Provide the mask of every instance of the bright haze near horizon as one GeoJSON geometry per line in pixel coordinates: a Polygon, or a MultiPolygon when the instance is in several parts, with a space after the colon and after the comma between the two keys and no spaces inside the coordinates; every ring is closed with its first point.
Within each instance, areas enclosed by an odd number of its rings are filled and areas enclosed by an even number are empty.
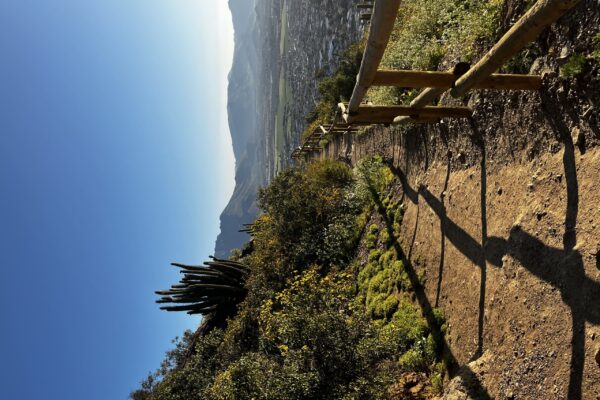
{"type": "Polygon", "coordinates": [[[0,398],[15,400],[103,400],[126,399],[148,372],[157,369],[173,337],[197,326],[199,318],[159,310],[153,290],[166,289],[181,277],[169,262],[199,263],[212,254],[219,227],[219,216],[234,190],[234,162],[227,122],[226,90],[233,49],[233,30],[226,0],[0,0],[0,249],[1,265],[0,398]]]}

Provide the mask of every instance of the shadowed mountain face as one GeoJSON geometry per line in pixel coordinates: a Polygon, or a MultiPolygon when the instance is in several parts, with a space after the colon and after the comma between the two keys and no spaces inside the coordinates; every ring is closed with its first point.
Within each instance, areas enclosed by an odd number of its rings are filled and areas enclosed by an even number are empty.
{"type": "Polygon", "coordinates": [[[266,177],[264,171],[264,152],[260,148],[257,125],[257,80],[259,64],[258,59],[257,28],[254,0],[229,0],[229,6],[232,14],[235,36],[235,47],[232,68],[229,74],[228,99],[228,118],[236,164],[236,183],[233,195],[221,216],[221,232],[216,240],[215,253],[216,257],[227,257],[232,249],[239,247],[249,239],[247,235],[238,231],[243,223],[251,222],[256,216],[258,211],[255,205],[256,192],[260,186],[266,184],[266,177]]]}

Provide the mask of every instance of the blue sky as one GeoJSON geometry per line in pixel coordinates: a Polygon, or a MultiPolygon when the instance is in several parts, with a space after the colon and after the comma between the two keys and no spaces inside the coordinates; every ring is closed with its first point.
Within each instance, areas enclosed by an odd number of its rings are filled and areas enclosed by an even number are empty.
{"type": "Polygon", "coordinates": [[[224,0],[0,0],[0,254],[1,260],[0,397],[13,400],[32,399],[125,399],[150,370],[157,368],[173,337],[197,325],[198,319],[157,310],[153,290],[166,288],[180,277],[169,262],[200,262],[212,253],[219,223],[218,218],[232,191],[234,163],[226,117],[226,78],[230,67],[233,44],[232,20],[224,0]]]}

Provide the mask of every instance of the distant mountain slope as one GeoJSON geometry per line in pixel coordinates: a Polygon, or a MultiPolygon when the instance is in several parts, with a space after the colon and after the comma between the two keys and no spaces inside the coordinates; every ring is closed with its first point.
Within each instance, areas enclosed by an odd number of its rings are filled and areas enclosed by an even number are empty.
{"type": "Polygon", "coordinates": [[[233,64],[229,75],[228,98],[229,124],[236,161],[236,185],[231,199],[221,216],[221,232],[216,240],[215,253],[218,257],[227,257],[232,249],[241,247],[250,237],[238,231],[244,223],[251,223],[257,215],[256,196],[259,188],[266,185],[279,170],[290,165],[289,153],[297,144],[306,124],[305,117],[314,106],[317,95],[316,71],[333,72],[337,66],[338,57],[349,44],[358,40],[361,34],[359,11],[354,5],[362,0],[340,2],[336,0],[229,0],[229,6],[232,13],[235,36],[235,46],[233,64]]]}
{"type": "Polygon", "coordinates": [[[227,257],[232,249],[240,246],[248,239],[247,235],[238,232],[242,224],[253,220],[258,212],[255,203],[256,192],[259,186],[266,182],[265,175],[261,167],[264,163],[262,153],[259,149],[259,142],[257,132],[257,114],[256,110],[258,62],[258,46],[257,42],[258,34],[254,6],[255,2],[251,0],[229,0],[229,6],[232,13],[235,36],[235,47],[232,68],[229,74],[228,99],[228,118],[236,164],[235,189],[230,201],[220,217],[221,231],[217,238],[215,248],[215,255],[219,257],[227,257]]]}

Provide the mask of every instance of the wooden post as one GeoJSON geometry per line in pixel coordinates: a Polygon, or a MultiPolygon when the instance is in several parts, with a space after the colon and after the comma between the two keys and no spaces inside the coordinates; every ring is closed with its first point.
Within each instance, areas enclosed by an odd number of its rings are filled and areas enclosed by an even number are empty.
{"type": "Polygon", "coordinates": [[[520,51],[530,42],[536,39],[543,30],[558,19],[577,4],[580,0],[538,0],[536,4],[522,17],[511,28],[492,48],[479,62],[460,78],[456,82],[455,87],[451,92],[452,96],[459,97],[463,95],[481,81],[489,76],[520,51]]]}
{"type": "Polygon", "coordinates": [[[349,112],[353,113],[357,110],[373,80],[382,58],[395,22],[396,17],[401,0],[376,0],[374,4],[371,27],[356,83],[349,104],[349,112]]]}
{"type": "MultiPolygon", "coordinates": [[[[433,71],[379,70],[376,74],[373,81],[373,86],[396,86],[410,88],[424,88],[428,87],[449,89],[453,87],[455,82],[458,77],[452,72],[433,71]]],[[[477,83],[472,88],[477,89],[525,90],[540,90],[542,82],[540,76],[530,75],[506,74],[493,74],[477,83]]]]}

